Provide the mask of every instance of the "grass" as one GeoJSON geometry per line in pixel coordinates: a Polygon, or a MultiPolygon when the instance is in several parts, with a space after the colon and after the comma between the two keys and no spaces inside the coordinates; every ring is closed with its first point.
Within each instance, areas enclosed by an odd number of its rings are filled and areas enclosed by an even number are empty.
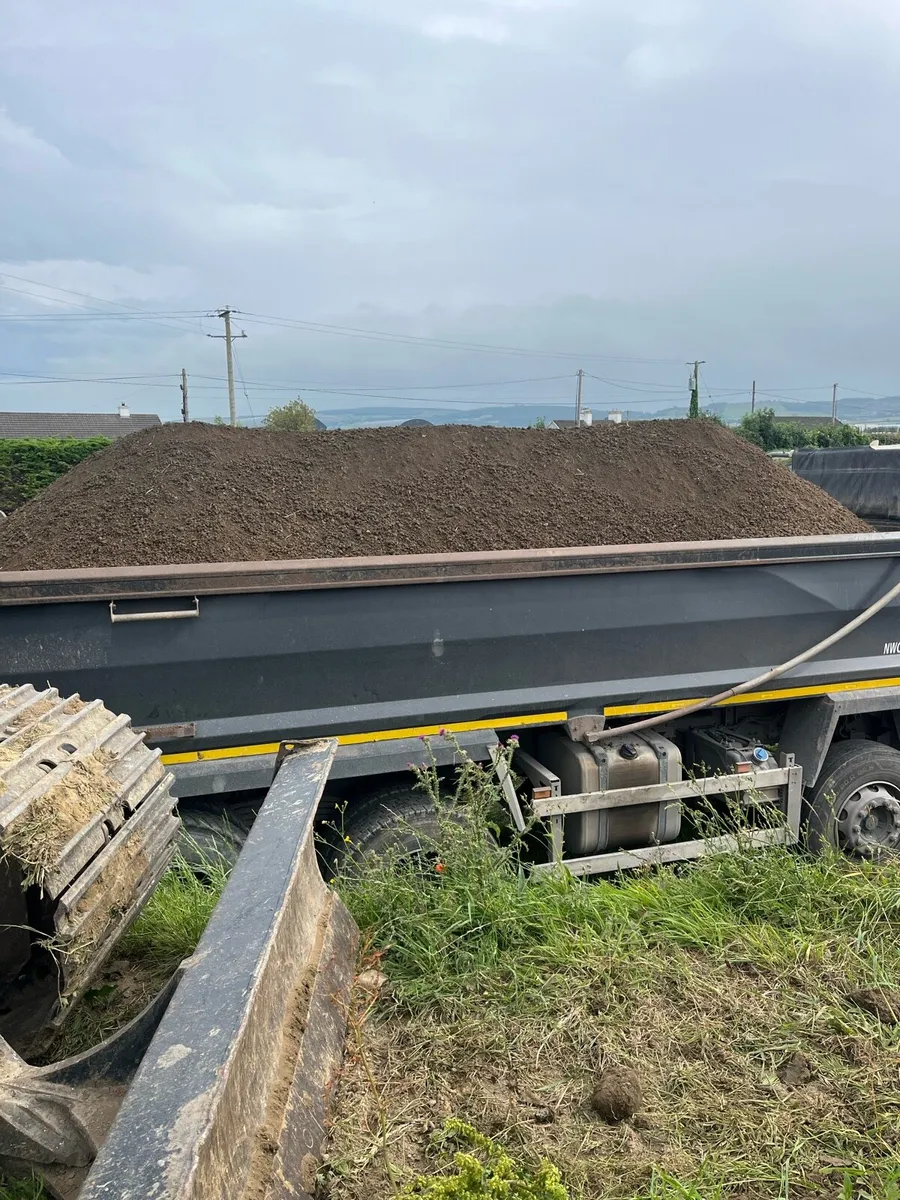
{"type": "Polygon", "coordinates": [[[35,1178],[30,1180],[14,1181],[6,1181],[0,1180],[0,1200],[49,1200],[48,1195],[41,1185],[40,1181],[35,1178]]]}
{"type": "MultiPolygon", "coordinates": [[[[836,857],[812,860],[783,849],[715,857],[681,868],[582,883],[561,873],[535,880],[519,870],[514,851],[488,846],[475,828],[444,820],[436,870],[395,860],[338,882],[365,936],[367,961],[389,977],[381,1000],[362,994],[352,1018],[350,1049],[323,1179],[329,1200],[381,1200],[423,1175],[447,1176],[433,1150],[433,1135],[449,1117],[469,1123],[533,1166],[543,1158],[559,1166],[571,1200],[900,1200],[900,1027],[882,1024],[848,998],[854,988],[894,988],[900,981],[900,867],[853,864],[836,857]],[[645,1101],[634,1122],[612,1126],[599,1122],[586,1103],[597,1070],[611,1063],[633,1067],[641,1077],[645,1101]],[[784,1066],[800,1054],[807,1078],[783,1083],[784,1066]]],[[[492,780],[469,763],[464,787],[478,813],[491,811],[496,801],[492,780]]]]}

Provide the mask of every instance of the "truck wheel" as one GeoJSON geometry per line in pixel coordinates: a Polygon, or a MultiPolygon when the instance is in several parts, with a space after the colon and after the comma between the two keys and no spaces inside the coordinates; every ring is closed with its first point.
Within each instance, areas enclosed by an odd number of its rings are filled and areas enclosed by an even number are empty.
{"type": "Polygon", "coordinates": [[[814,852],[820,852],[831,845],[851,857],[878,859],[900,847],[900,751],[879,743],[867,741],[850,741],[834,744],[826,756],[817,784],[808,798],[807,846],[814,852]]]}
{"type": "Polygon", "coordinates": [[[223,867],[229,872],[234,866],[258,811],[259,802],[242,801],[232,802],[217,798],[188,799],[178,805],[182,824],[179,846],[181,854],[195,872],[201,874],[211,867],[223,867]]]}
{"type": "MultiPolygon", "coordinates": [[[[433,800],[409,784],[399,784],[379,790],[349,814],[345,825],[342,852],[338,866],[351,867],[369,860],[394,856],[402,858],[419,858],[425,862],[437,859],[437,848],[442,837],[441,823],[433,800]]],[[[451,818],[461,826],[465,821],[465,810],[458,810],[451,818]]]]}

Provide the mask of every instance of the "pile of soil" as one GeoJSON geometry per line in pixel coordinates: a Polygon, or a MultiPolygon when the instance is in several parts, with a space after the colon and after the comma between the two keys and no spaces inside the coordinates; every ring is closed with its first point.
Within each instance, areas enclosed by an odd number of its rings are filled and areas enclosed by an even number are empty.
{"type": "Polygon", "coordinates": [[[12,570],[200,563],[562,547],[866,532],[869,527],[815,486],[801,480],[737,435],[711,422],[682,420],[599,426],[567,432],[454,426],[376,429],[289,434],[197,424],[164,426],[131,435],[75,467],[0,525],[0,569],[12,570]]]}

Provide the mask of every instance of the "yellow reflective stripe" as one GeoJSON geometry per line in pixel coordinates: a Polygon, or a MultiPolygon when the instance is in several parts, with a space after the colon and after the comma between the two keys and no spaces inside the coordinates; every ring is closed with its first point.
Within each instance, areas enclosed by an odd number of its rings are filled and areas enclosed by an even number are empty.
{"type": "MultiPolygon", "coordinates": [[[[715,707],[729,706],[757,702],[819,696],[832,693],[860,691],[878,687],[900,687],[900,678],[883,679],[849,682],[752,692],[728,699],[715,707]]],[[[625,705],[606,706],[603,711],[606,717],[628,716],[670,711],[689,703],[695,703],[700,698],[683,698],[671,700],[644,703],[636,702],[625,705]]]]}
{"type": "MultiPolygon", "coordinates": [[[[450,733],[517,728],[564,723],[568,716],[566,711],[469,722],[455,722],[372,732],[341,735],[338,739],[340,745],[356,745],[424,736],[434,736],[445,730],[450,733]]],[[[900,677],[884,679],[854,681],[753,692],[726,700],[716,707],[818,696],[833,693],[861,691],[877,687],[900,687],[900,677]]],[[[280,742],[268,743],[163,755],[162,762],[167,766],[238,758],[278,753],[280,742]]],[[[669,700],[606,706],[603,710],[605,717],[624,717],[666,712],[695,701],[700,698],[682,698],[669,700]]]]}
{"type": "MultiPolygon", "coordinates": [[[[563,723],[568,719],[566,711],[533,715],[506,717],[497,719],[467,722],[453,722],[417,727],[342,735],[338,737],[339,745],[354,745],[416,737],[437,735],[443,730],[449,733],[458,733],[482,730],[493,730],[563,723]]],[[[271,743],[169,754],[162,756],[162,762],[167,766],[277,753],[280,743],[271,743]]]]}

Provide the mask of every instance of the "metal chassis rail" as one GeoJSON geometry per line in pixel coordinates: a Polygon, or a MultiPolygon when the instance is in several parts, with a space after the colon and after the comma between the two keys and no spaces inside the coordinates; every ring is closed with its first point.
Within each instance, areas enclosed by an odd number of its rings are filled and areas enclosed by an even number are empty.
{"type": "MultiPolygon", "coordinates": [[[[578,794],[560,795],[555,777],[545,772],[541,781],[542,791],[556,794],[536,796],[531,802],[535,816],[550,823],[552,855],[550,861],[536,865],[534,871],[545,872],[560,866],[577,876],[614,872],[644,866],[658,865],[736,851],[745,846],[793,845],[799,840],[802,809],[803,772],[791,755],[783,755],[780,768],[723,776],[713,776],[679,782],[578,794]],[[565,814],[655,803],[677,803],[714,796],[737,796],[750,793],[762,803],[780,809],[783,819],[777,826],[743,831],[734,834],[601,854],[575,859],[563,859],[563,823],[565,814]]],[[[524,754],[517,763],[534,779],[536,763],[524,754]]]]}

